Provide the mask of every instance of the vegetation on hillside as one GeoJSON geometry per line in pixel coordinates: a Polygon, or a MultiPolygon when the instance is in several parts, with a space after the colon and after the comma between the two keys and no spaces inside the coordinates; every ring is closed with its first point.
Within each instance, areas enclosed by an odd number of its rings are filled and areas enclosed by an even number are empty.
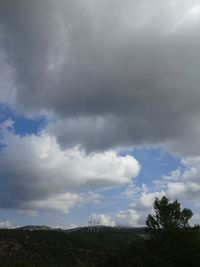
{"type": "Polygon", "coordinates": [[[147,266],[160,267],[196,267],[200,266],[200,234],[198,226],[192,227],[189,226],[189,220],[192,216],[192,211],[189,209],[181,209],[181,205],[177,201],[171,202],[165,196],[160,199],[156,198],[153,205],[154,209],[154,215],[148,215],[146,222],[147,226],[146,231],[147,235],[145,239],[140,240],[141,243],[133,242],[125,248],[121,254],[115,257],[110,263],[110,265],[106,263],[107,266],[128,266],[143,267],[147,266]]]}
{"type": "Polygon", "coordinates": [[[119,254],[122,250],[133,242],[137,242],[140,238],[133,234],[131,230],[118,230],[110,228],[106,228],[105,231],[94,233],[90,233],[85,229],[76,232],[66,233],[64,231],[46,230],[28,231],[30,230],[0,230],[0,267],[13,266],[59,266],[85,266],[89,267],[96,266],[104,266],[99,264],[104,262],[108,259],[112,258],[119,254]]]}
{"type": "Polygon", "coordinates": [[[154,203],[154,214],[148,216],[147,219],[146,235],[143,234],[143,229],[123,229],[105,228],[101,231],[97,233],[89,233],[86,227],[78,230],[70,232],[50,230],[37,230],[17,229],[9,230],[4,229],[0,230],[0,267],[38,267],[43,266],[62,267],[66,266],[71,267],[100,267],[113,266],[117,267],[121,266],[126,267],[144,267],[148,266],[157,267],[200,267],[200,238],[199,227],[189,227],[189,220],[192,216],[191,210],[187,209],[182,209],[178,201],[171,202],[165,196],[161,199],[156,199],[154,203]]]}

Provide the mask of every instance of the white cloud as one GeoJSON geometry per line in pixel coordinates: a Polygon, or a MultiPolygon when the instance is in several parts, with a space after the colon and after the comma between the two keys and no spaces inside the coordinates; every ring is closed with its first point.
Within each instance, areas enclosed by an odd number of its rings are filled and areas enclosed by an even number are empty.
{"type": "Polygon", "coordinates": [[[178,169],[173,171],[168,175],[164,175],[161,177],[165,180],[179,181],[177,180],[179,180],[181,175],[182,175],[182,173],[180,169],[178,169]]]}
{"type": "Polygon", "coordinates": [[[140,217],[136,210],[131,209],[127,209],[129,210],[121,211],[119,212],[116,217],[116,224],[119,226],[125,226],[134,227],[138,226],[138,221],[140,217]]]}
{"type": "Polygon", "coordinates": [[[142,192],[138,202],[139,206],[141,206],[143,208],[151,208],[153,205],[153,203],[156,197],[161,198],[164,194],[165,196],[165,192],[163,191],[161,192],[150,192],[148,193],[142,192]]]}
{"type": "Polygon", "coordinates": [[[99,225],[111,226],[115,226],[115,220],[112,219],[109,215],[105,214],[96,214],[94,213],[90,215],[90,220],[93,219],[97,220],[95,221],[98,222],[99,225]]]}
{"type": "Polygon", "coordinates": [[[36,211],[43,211],[51,213],[61,213],[65,214],[69,213],[70,209],[76,205],[80,205],[81,206],[89,204],[87,203],[100,204],[101,199],[102,197],[99,193],[89,192],[91,191],[87,191],[84,193],[71,193],[69,192],[61,194],[52,194],[47,198],[40,200],[34,200],[26,202],[21,204],[23,209],[19,210],[19,214],[33,217],[37,217],[38,216],[38,212],[36,211]]]}
{"type": "Polygon", "coordinates": [[[0,159],[0,164],[1,172],[0,176],[1,186],[0,185],[1,194],[0,198],[2,207],[11,207],[28,210],[36,209],[52,211],[68,212],[70,208],[78,203],[82,203],[91,201],[98,202],[100,197],[97,193],[91,193],[91,189],[99,189],[113,187],[131,183],[133,178],[138,175],[140,168],[139,163],[131,156],[118,156],[115,151],[111,151],[87,154],[82,149],[75,147],[65,150],[61,150],[54,137],[43,132],[38,135],[25,136],[21,137],[10,131],[6,131],[2,141],[7,145],[1,154],[0,159]],[[77,192],[82,189],[88,190],[85,195],[77,192]]]}
{"type": "Polygon", "coordinates": [[[96,204],[100,204],[101,202],[102,197],[101,194],[90,191],[85,192],[87,193],[79,193],[80,203],[80,205],[84,205],[90,203],[96,204]]]}
{"type": "Polygon", "coordinates": [[[177,198],[184,196],[187,190],[186,185],[182,182],[176,182],[172,183],[168,183],[167,188],[167,192],[170,197],[177,198]]]}
{"type": "Polygon", "coordinates": [[[4,220],[6,221],[0,221],[0,228],[14,228],[14,227],[10,221],[8,220],[4,220]]]}
{"type": "Polygon", "coordinates": [[[138,221],[140,218],[140,216],[136,210],[132,209],[126,209],[128,210],[121,211],[116,214],[115,218],[112,217],[107,214],[96,214],[94,213],[90,215],[90,219],[95,219],[97,223],[101,225],[112,226],[110,227],[116,226],[135,227],[139,226],[138,221]]]}
{"type": "Polygon", "coordinates": [[[200,168],[199,166],[200,162],[200,158],[198,157],[189,157],[182,159],[182,162],[183,166],[182,170],[179,169],[171,172],[167,177],[166,181],[164,182],[165,190],[166,193],[169,197],[174,199],[177,198],[183,201],[189,201],[195,203],[195,205],[198,205],[200,198],[200,168]]]}
{"type": "Polygon", "coordinates": [[[158,180],[153,180],[152,182],[154,189],[150,186],[148,188],[145,184],[139,188],[134,186],[128,187],[124,194],[126,197],[131,197],[133,201],[129,206],[131,210],[136,210],[139,216],[138,223],[143,226],[147,217],[148,213],[153,213],[153,204],[156,197],[161,198],[165,195],[172,201],[176,199],[186,208],[191,208],[194,213],[193,218],[192,216],[191,224],[199,223],[199,216],[197,210],[200,206],[200,166],[200,157],[191,157],[189,158],[185,158],[181,160],[183,166],[181,166],[177,169],[172,171],[168,174],[164,175],[158,180]]]}
{"type": "Polygon", "coordinates": [[[194,224],[199,225],[200,223],[200,214],[198,213],[197,213],[193,215],[190,222],[191,225],[196,225],[194,224]]]}
{"type": "MultiPolygon", "coordinates": [[[[138,211],[140,215],[144,217],[144,211],[152,213],[153,211],[153,203],[156,197],[161,198],[164,194],[171,200],[179,199],[177,200],[186,207],[190,207],[195,213],[197,208],[199,208],[200,198],[200,170],[199,166],[200,162],[200,157],[193,157],[191,158],[186,158],[182,159],[183,166],[173,171],[167,175],[161,177],[161,179],[153,181],[153,184],[156,185],[156,191],[146,192],[142,192],[142,190],[135,203],[132,203],[131,206],[138,211]]],[[[197,216],[194,214],[193,222],[197,220],[197,216]]]]}
{"type": "MultiPolygon", "coordinates": [[[[64,194],[57,195],[55,196],[49,197],[46,199],[42,200],[38,200],[30,201],[27,205],[29,207],[33,209],[48,212],[58,212],[66,214],[68,213],[70,209],[78,203],[79,203],[80,199],[78,195],[76,194],[66,193],[64,194]]],[[[26,204],[24,204],[25,208],[26,206],[26,204]]]]}

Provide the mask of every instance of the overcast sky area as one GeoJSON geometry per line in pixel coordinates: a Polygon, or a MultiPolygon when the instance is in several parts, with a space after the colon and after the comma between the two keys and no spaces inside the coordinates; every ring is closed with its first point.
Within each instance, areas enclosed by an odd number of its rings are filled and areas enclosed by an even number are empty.
{"type": "Polygon", "coordinates": [[[199,52],[200,42],[200,2],[196,0],[78,0],[0,0],[0,227],[10,227],[29,224],[45,224],[55,227],[62,227],[66,228],[85,225],[90,218],[96,218],[100,224],[111,225],[137,226],[144,225],[146,216],[152,211],[152,204],[155,198],[165,195],[172,200],[178,199],[184,207],[191,208],[194,214],[192,223],[200,223],[200,60],[199,52]]]}

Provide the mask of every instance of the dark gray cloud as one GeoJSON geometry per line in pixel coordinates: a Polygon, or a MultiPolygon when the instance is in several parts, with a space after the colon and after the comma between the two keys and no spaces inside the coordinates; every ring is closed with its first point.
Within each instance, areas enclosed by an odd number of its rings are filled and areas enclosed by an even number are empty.
{"type": "Polygon", "coordinates": [[[198,154],[200,146],[198,141],[199,131],[198,123],[200,115],[200,107],[199,103],[200,93],[199,87],[200,81],[199,71],[200,67],[199,53],[200,39],[198,32],[200,21],[200,8],[196,1],[177,0],[163,1],[102,1],[38,0],[34,1],[28,0],[10,1],[2,0],[0,4],[0,24],[4,33],[1,38],[1,46],[8,58],[9,64],[16,69],[17,83],[16,108],[24,112],[37,112],[44,110],[53,112],[58,122],[50,131],[56,134],[61,146],[81,144],[89,150],[98,149],[106,149],[110,147],[152,144],[162,144],[176,152],[187,155],[198,154]]]}

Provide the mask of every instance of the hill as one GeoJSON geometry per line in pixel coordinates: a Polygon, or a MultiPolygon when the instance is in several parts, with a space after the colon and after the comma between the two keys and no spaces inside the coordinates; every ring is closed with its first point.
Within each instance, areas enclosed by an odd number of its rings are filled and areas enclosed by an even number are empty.
{"type": "Polygon", "coordinates": [[[52,230],[52,228],[48,226],[44,225],[40,226],[30,225],[25,226],[16,228],[14,229],[18,230],[27,230],[31,231],[40,230],[52,230]]]}
{"type": "Polygon", "coordinates": [[[39,227],[28,226],[10,230],[6,229],[0,230],[0,267],[15,266],[38,266],[53,266],[57,267],[68,266],[85,266],[89,267],[100,266],[99,264],[104,261],[115,256],[133,241],[141,240],[141,238],[132,233],[124,229],[117,229],[109,227],[102,227],[101,232],[95,233],[89,233],[87,227],[73,229],[64,231],[65,230],[54,230],[44,227],[39,227]]]}
{"type": "Polygon", "coordinates": [[[48,266],[53,267],[122,267],[145,267],[149,266],[158,267],[200,267],[200,239],[199,232],[191,228],[187,231],[173,232],[170,236],[166,235],[162,235],[155,239],[148,236],[144,235],[144,228],[124,228],[108,227],[102,226],[98,232],[88,232],[87,227],[77,228],[68,230],[56,229],[51,229],[41,226],[35,228],[33,225],[10,230],[4,229],[0,229],[0,267],[44,267],[48,266]]]}

